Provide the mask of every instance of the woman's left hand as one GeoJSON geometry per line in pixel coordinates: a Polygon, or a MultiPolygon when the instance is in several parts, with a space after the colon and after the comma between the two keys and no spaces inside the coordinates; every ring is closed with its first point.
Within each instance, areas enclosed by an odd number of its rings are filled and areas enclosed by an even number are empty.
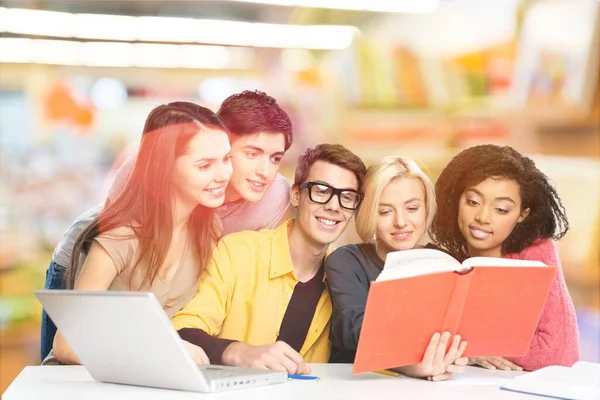
{"type": "Polygon", "coordinates": [[[479,365],[487,369],[495,370],[496,369],[507,371],[512,371],[510,370],[519,371],[523,371],[522,367],[510,361],[503,357],[497,356],[491,357],[470,357],[468,364],[471,365],[479,365]]]}

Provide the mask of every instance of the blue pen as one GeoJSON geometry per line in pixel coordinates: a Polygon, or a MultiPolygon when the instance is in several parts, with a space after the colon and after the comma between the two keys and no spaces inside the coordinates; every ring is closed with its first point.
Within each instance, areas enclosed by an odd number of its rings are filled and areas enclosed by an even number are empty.
{"type": "Polygon", "coordinates": [[[299,380],[317,380],[320,379],[316,376],[304,375],[292,374],[288,374],[288,378],[290,379],[299,380]]]}

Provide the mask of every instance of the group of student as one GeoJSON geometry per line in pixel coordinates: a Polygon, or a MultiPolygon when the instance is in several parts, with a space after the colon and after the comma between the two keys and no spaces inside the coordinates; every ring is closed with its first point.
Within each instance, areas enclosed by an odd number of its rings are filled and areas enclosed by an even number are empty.
{"type": "MultiPolygon", "coordinates": [[[[292,374],[310,373],[308,363],[353,362],[358,343],[370,283],[378,278],[388,252],[426,247],[444,250],[461,262],[468,257],[481,256],[536,260],[559,267],[527,355],[520,357],[463,357],[467,342],[444,331],[433,334],[420,364],[398,367],[397,371],[412,377],[443,381],[470,363],[493,369],[535,370],[550,365],[571,365],[579,359],[579,341],[574,307],[566,286],[554,241],[559,239],[569,230],[565,211],[555,188],[531,160],[509,147],[482,144],[460,152],[445,168],[434,185],[413,159],[397,156],[386,157],[367,168],[359,157],[339,144],[321,144],[309,149],[298,158],[292,186],[278,172],[281,160],[294,141],[289,117],[273,98],[261,92],[246,91],[226,98],[216,114],[209,109],[183,101],[159,106],[148,115],[137,156],[125,163],[118,172],[106,202],[80,216],[59,242],[47,273],[46,289],[151,291],[156,295],[195,362],[285,370],[292,374]],[[353,217],[362,243],[343,246],[333,251],[329,246],[339,238],[353,217]]],[[[42,364],[76,364],[79,360],[47,315],[42,316],[42,364]]]]}

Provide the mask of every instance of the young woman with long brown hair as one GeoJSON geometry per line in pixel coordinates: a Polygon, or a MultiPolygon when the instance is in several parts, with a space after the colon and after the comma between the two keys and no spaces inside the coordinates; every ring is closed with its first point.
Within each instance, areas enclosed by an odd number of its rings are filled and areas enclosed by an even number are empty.
{"type": "MultiPolygon", "coordinates": [[[[229,141],[226,128],[212,111],[190,103],[176,102],[157,107],[148,116],[143,133],[139,152],[132,175],[121,195],[106,205],[95,220],[83,231],[76,242],[70,267],[67,274],[68,288],[79,290],[115,290],[150,291],[155,294],[170,317],[192,299],[197,290],[197,283],[220,234],[221,225],[214,212],[224,201],[225,190],[232,173],[229,141]],[[85,255],[85,261],[80,271],[76,268],[79,258],[85,255]]],[[[61,363],[80,363],[77,357],[58,331],[54,341],[53,354],[61,363]]],[[[209,362],[201,348],[185,343],[197,362],[209,362]]]]}

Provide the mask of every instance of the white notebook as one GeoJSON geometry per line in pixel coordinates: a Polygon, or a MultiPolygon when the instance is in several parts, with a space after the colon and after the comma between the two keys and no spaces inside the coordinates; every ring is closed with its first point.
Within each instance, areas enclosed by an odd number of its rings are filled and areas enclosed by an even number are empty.
{"type": "Polygon", "coordinates": [[[534,372],[519,376],[509,383],[502,385],[500,389],[524,393],[533,394],[560,399],[575,400],[596,400],[600,399],[600,364],[588,362],[577,362],[572,367],[556,366],[551,366],[543,368],[534,372]]]}

